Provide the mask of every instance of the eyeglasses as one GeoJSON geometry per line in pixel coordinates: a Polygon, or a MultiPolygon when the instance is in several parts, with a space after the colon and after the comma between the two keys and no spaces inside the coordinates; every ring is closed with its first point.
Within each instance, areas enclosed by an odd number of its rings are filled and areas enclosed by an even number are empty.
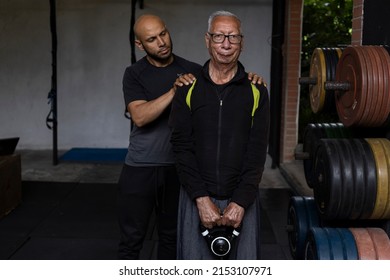
{"type": "Polygon", "coordinates": [[[208,31],[209,36],[211,36],[213,42],[216,43],[223,43],[227,37],[228,39],[228,41],[232,44],[237,44],[241,43],[243,36],[244,35],[234,34],[227,35],[223,34],[219,34],[209,33],[208,31]]]}

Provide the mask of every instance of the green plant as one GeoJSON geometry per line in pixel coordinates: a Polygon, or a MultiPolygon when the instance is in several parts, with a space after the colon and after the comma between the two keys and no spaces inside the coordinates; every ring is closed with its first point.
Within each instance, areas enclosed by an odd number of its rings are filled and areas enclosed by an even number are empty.
{"type": "MultiPolygon", "coordinates": [[[[310,69],[310,62],[312,54],[315,48],[338,47],[342,47],[350,44],[352,31],[352,22],[353,0],[342,0],[338,1],[320,0],[305,0],[303,14],[302,39],[301,66],[301,77],[308,77],[310,69]]],[[[303,132],[307,124],[313,122],[338,122],[338,116],[333,114],[313,113],[310,106],[309,93],[309,86],[301,86],[300,98],[299,121],[298,141],[302,143],[303,132]]]]}

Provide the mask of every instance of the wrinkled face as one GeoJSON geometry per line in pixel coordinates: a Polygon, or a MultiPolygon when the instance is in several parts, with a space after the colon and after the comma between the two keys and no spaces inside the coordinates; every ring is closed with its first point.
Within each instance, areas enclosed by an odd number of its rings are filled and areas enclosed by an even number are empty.
{"type": "Polygon", "coordinates": [[[241,35],[240,26],[240,22],[233,17],[227,16],[217,16],[213,21],[210,27],[209,33],[207,33],[205,37],[206,43],[209,53],[211,57],[211,61],[218,64],[234,64],[238,61],[241,51],[243,44],[243,40],[238,43],[231,43],[230,41],[234,42],[237,40],[229,40],[226,36],[223,41],[219,43],[214,42],[210,34],[219,35],[241,35]]]}
{"type": "Polygon", "coordinates": [[[139,49],[143,50],[147,53],[149,60],[152,60],[155,64],[159,65],[163,65],[167,63],[171,60],[172,50],[172,43],[171,38],[169,32],[162,21],[155,19],[151,19],[143,22],[142,26],[138,27],[137,32],[137,39],[135,42],[139,49]]]}

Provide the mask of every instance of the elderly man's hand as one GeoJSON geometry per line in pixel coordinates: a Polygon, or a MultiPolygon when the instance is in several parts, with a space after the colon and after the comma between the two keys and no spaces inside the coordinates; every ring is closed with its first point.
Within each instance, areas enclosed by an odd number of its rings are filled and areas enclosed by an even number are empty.
{"type": "Polygon", "coordinates": [[[227,226],[231,226],[235,228],[239,227],[241,223],[245,213],[245,209],[236,203],[232,202],[228,204],[223,213],[221,224],[227,226]]]}
{"type": "Polygon", "coordinates": [[[210,197],[206,196],[204,197],[200,197],[196,199],[196,202],[199,213],[200,220],[203,225],[207,228],[211,229],[213,227],[217,225],[221,225],[221,216],[220,209],[211,201],[210,197]]]}

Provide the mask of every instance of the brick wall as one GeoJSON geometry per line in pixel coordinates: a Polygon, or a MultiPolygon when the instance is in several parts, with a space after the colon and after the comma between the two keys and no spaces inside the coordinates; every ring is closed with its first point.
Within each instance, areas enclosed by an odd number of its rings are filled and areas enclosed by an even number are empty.
{"type": "Polygon", "coordinates": [[[364,0],[354,0],[353,3],[353,7],[352,32],[352,36],[351,45],[362,45],[362,41],[363,23],[364,0]]]}
{"type": "Polygon", "coordinates": [[[299,84],[300,70],[300,56],[301,48],[302,26],[303,4],[303,0],[291,0],[286,2],[285,40],[284,50],[283,73],[284,73],[283,82],[282,113],[281,122],[281,145],[280,162],[283,163],[294,160],[294,151],[296,147],[298,139],[299,96],[300,90],[299,84]]]}
{"type": "MultiPolygon", "coordinates": [[[[300,58],[302,30],[302,21],[304,0],[291,0],[286,2],[285,38],[283,69],[283,90],[282,105],[281,128],[281,144],[280,163],[286,163],[294,160],[294,151],[297,145],[298,137],[299,100],[300,88],[299,82],[300,72],[300,58]]],[[[353,5],[352,39],[351,42],[352,45],[361,45],[362,39],[363,13],[364,0],[354,0],[353,5]]]]}

